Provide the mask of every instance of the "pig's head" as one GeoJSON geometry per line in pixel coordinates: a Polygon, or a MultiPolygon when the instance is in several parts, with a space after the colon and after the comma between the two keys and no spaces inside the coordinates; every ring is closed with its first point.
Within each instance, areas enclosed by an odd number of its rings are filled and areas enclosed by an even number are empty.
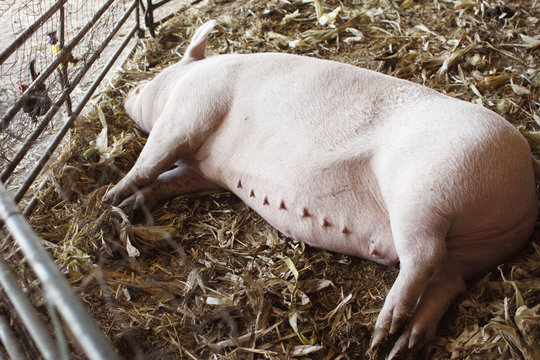
{"type": "MultiPolygon", "coordinates": [[[[156,95],[162,93],[162,87],[170,85],[170,75],[165,73],[170,69],[168,69],[159,75],[153,80],[145,84],[141,84],[130,90],[125,100],[124,106],[126,112],[130,118],[134,120],[141,129],[149,133],[161,112],[158,104],[159,102],[156,95]]],[[[205,58],[205,50],[208,36],[216,24],[216,20],[210,20],[197,29],[181,61],[174,65],[174,78],[181,78],[182,68],[191,63],[205,58]]]]}

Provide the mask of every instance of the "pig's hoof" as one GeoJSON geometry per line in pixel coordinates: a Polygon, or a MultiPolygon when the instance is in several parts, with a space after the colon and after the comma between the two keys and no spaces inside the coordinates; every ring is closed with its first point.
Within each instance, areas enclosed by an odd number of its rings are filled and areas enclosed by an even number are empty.
{"type": "Polygon", "coordinates": [[[396,342],[387,357],[388,360],[399,358],[403,355],[404,356],[408,349],[407,348],[407,339],[400,337],[396,342]]]}
{"type": "Polygon", "coordinates": [[[150,213],[156,204],[155,197],[149,196],[152,194],[149,194],[143,190],[140,190],[126,199],[118,206],[123,209],[125,213],[129,215],[131,222],[141,222],[146,219],[147,220],[151,220],[151,215],[150,213]]]}
{"type": "Polygon", "coordinates": [[[129,186],[127,187],[123,184],[126,184],[122,181],[117,184],[105,194],[104,201],[110,204],[110,205],[117,206],[122,203],[124,199],[128,198],[129,195],[133,194],[133,190],[129,186]]]}
{"type": "Polygon", "coordinates": [[[395,343],[388,355],[388,359],[393,359],[400,356],[405,354],[410,355],[418,352],[431,338],[428,334],[428,330],[422,330],[418,331],[414,330],[410,330],[415,327],[413,325],[409,325],[403,332],[395,343]]]}
{"type": "Polygon", "coordinates": [[[113,188],[107,191],[104,196],[104,202],[114,206],[118,205],[121,199],[118,193],[119,192],[115,190],[116,188],[117,187],[113,187],[113,188]]]}
{"type": "Polygon", "coordinates": [[[384,340],[385,340],[388,334],[388,331],[381,327],[376,327],[373,334],[372,341],[370,347],[372,349],[384,340]]]}
{"type": "Polygon", "coordinates": [[[412,322],[407,326],[405,327],[399,337],[390,335],[386,329],[376,328],[374,331],[373,339],[370,347],[370,351],[373,351],[376,346],[382,343],[383,344],[381,350],[387,353],[387,359],[399,359],[403,358],[412,359],[426,344],[431,338],[428,329],[417,330],[418,327],[412,322]],[[388,342],[395,340],[396,341],[392,344],[388,342]]]}
{"type": "Polygon", "coordinates": [[[399,311],[397,306],[391,301],[391,297],[389,296],[386,301],[385,306],[383,306],[376,323],[371,348],[372,348],[385,339],[389,335],[393,335],[404,328],[407,323],[411,320],[411,314],[403,311],[404,310],[399,311]]]}
{"type": "Polygon", "coordinates": [[[406,329],[401,335],[395,343],[388,355],[388,359],[394,359],[400,355],[404,354],[409,351],[410,330],[406,329]]]}
{"type": "Polygon", "coordinates": [[[395,297],[389,294],[376,322],[375,328],[371,345],[371,350],[380,343],[388,341],[395,341],[391,350],[388,355],[388,359],[394,359],[406,354],[409,355],[420,347],[425,344],[430,323],[425,321],[422,314],[418,314],[418,307],[411,313],[407,311],[409,302],[405,302],[404,306],[402,297],[397,299],[399,300],[394,301],[395,297]]]}
{"type": "Polygon", "coordinates": [[[397,331],[403,327],[410,318],[410,314],[406,316],[393,316],[392,321],[390,328],[389,334],[393,335],[393,334],[397,333],[397,331]]]}

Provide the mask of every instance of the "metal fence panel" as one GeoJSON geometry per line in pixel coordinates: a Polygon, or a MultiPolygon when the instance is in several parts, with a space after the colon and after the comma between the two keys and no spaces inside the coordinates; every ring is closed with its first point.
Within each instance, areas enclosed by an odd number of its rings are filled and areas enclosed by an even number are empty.
{"type": "MultiPolygon", "coordinates": [[[[2,241],[1,247],[13,245],[18,246],[28,266],[39,280],[48,311],[49,322],[45,322],[28,297],[27,288],[13,270],[13,261],[0,259],[0,298],[7,299],[16,314],[0,314],[0,341],[9,357],[16,359],[34,358],[36,354],[25,347],[23,343],[32,345],[43,359],[65,359],[70,358],[62,324],[68,328],[73,340],[78,343],[89,359],[116,359],[116,353],[69,285],[24,217],[32,211],[36,198],[25,197],[59,145],[66,136],[98,87],[135,35],[144,36],[138,17],[143,16],[149,32],[154,35],[153,9],[170,1],[166,0],[154,4],[149,0],[95,0],[85,1],[53,0],[46,1],[34,0],[20,2],[0,0],[0,16],[11,16],[13,33],[18,34],[0,53],[0,230],[4,227],[10,232],[2,241]],[[30,338],[24,340],[13,330],[12,323],[18,321],[30,338]],[[57,319],[57,313],[64,319],[63,323],[57,319]],[[55,330],[52,337],[51,328],[55,330]]],[[[0,349],[0,358],[5,353],[0,349]]]]}

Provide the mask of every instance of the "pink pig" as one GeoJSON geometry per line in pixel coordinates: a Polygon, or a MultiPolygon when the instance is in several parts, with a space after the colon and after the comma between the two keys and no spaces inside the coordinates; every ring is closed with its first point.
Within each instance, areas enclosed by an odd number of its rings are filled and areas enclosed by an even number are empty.
{"type": "Polygon", "coordinates": [[[210,20],[198,29],[182,60],[164,71],[150,82],[131,91],[126,99],[125,110],[150,137],[135,164],[126,176],[106,194],[106,201],[133,208],[152,207],[160,201],[177,195],[213,189],[229,189],[285,235],[317,247],[360,257],[389,265],[400,264],[400,272],[388,295],[376,322],[372,346],[400,330],[401,334],[389,355],[420,348],[434,335],[439,320],[456,296],[466,289],[466,280],[495,266],[515,255],[529,240],[537,219],[537,201],[532,156],[527,142],[513,126],[493,112],[482,107],[452,98],[420,85],[342,63],[294,55],[273,53],[204,57],[206,39],[216,23],[210,20]]]}

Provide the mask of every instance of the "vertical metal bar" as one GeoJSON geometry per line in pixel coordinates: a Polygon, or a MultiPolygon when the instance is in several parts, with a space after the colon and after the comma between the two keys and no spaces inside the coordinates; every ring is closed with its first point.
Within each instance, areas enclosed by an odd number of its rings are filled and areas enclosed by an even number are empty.
{"type": "MultiPolygon", "coordinates": [[[[37,190],[36,189],[36,194],[28,204],[24,210],[23,214],[27,219],[37,205],[38,201],[38,197],[37,194],[40,194],[41,192],[45,187],[48,182],[48,179],[44,179],[40,184],[37,190]]],[[[0,227],[2,225],[0,220],[0,227]]]]}
{"type": "Polygon", "coordinates": [[[145,15],[145,24],[149,31],[152,37],[156,37],[154,26],[153,13],[153,9],[152,0],[147,0],[147,7],[145,15]]]}
{"type": "Polygon", "coordinates": [[[11,360],[26,360],[28,359],[24,354],[19,344],[19,341],[16,337],[11,330],[9,325],[5,317],[0,315],[0,340],[4,346],[11,360]]]}
{"type": "Polygon", "coordinates": [[[21,289],[19,287],[9,267],[1,257],[0,259],[0,283],[20,317],[22,321],[44,358],[50,360],[55,360],[59,358],[55,343],[47,329],[39,317],[36,311],[21,289]]]}
{"type": "Polygon", "coordinates": [[[8,229],[14,237],[21,250],[41,282],[46,299],[56,306],[57,310],[62,316],[74,335],[74,339],[80,344],[88,357],[93,360],[109,360],[118,359],[118,355],[114,351],[110,344],[75,294],[69,284],[62,275],[35,234],[18,209],[2,183],[0,183],[0,215],[4,220],[8,229]]]}
{"type": "Polygon", "coordinates": [[[145,10],[143,3],[143,0],[135,0],[133,1],[137,4],[136,7],[136,20],[137,34],[138,38],[144,38],[145,36],[145,32],[140,23],[140,12],[141,8],[144,12],[145,10]]]}
{"type": "Polygon", "coordinates": [[[133,1],[137,4],[136,7],[136,14],[135,16],[137,31],[139,35],[141,30],[140,25],[140,9],[141,1],[143,0],[135,0],[133,1]]]}
{"type": "MultiPolygon", "coordinates": [[[[62,50],[65,45],[65,8],[63,5],[59,10],[60,24],[59,45],[62,50]]],[[[67,71],[69,66],[67,60],[64,65],[59,67],[58,70],[62,91],[65,91],[68,86],[68,75],[67,71]]],[[[66,111],[68,116],[71,116],[72,112],[72,106],[71,99],[70,95],[68,95],[65,102],[66,106],[66,111]]]]}

